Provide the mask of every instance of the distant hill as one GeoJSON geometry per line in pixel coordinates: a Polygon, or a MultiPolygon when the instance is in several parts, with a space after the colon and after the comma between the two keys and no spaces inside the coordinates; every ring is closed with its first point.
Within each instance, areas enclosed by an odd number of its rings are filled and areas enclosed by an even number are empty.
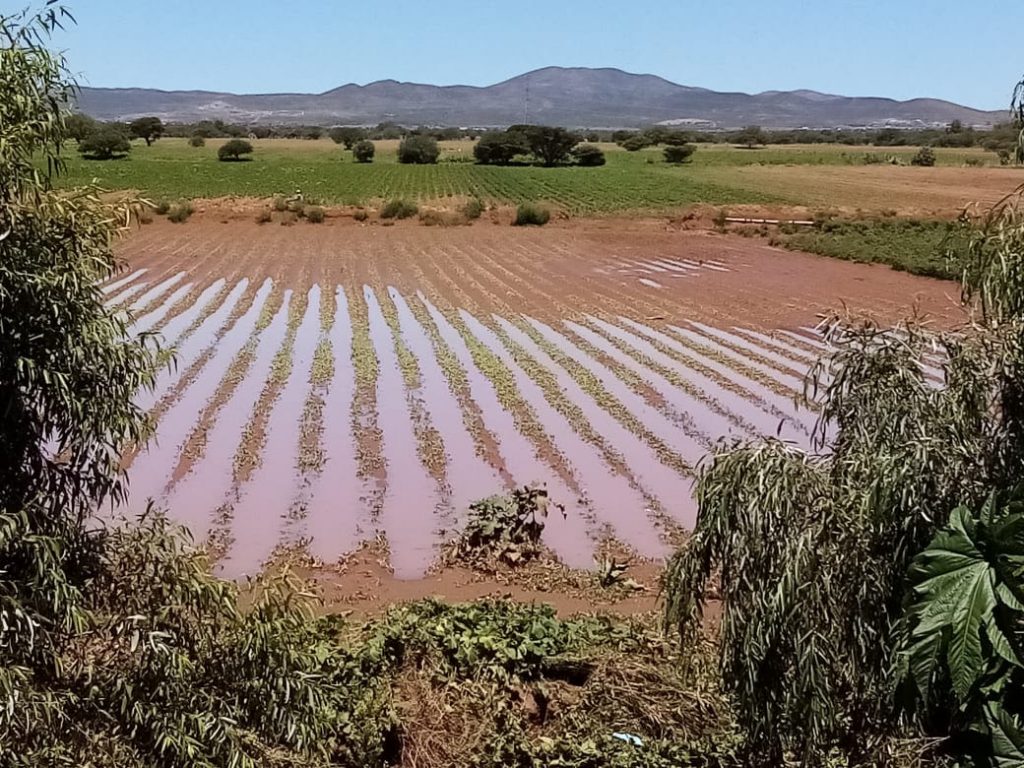
{"type": "Polygon", "coordinates": [[[770,128],[861,126],[945,124],[957,119],[966,125],[989,125],[1006,119],[1006,113],[983,111],[941,100],[922,98],[905,101],[871,97],[847,97],[808,91],[771,91],[758,94],[726,93],[675,84],[657,76],[632,74],[616,69],[546,67],[488,87],[426,85],[385,80],[363,85],[348,84],[320,94],[287,93],[242,95],[202,91],[168,91],[134,88],[83,88],[78,108],[99,119],[120,120],[153,114],[167,121],[188,122],[216,118],[240,123],[313,124],[375,124],[389,120],[406,125],[499,126],[527,122],[598,128],[635,127],[660,123],[726,128],[757,124],[770,128]]]}

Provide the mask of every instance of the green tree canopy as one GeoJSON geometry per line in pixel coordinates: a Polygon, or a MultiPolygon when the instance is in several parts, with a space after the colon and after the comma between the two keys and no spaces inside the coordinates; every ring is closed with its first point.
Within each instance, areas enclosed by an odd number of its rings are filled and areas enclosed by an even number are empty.
{"type": "Polygon", "coordinates": [[[133,138],[140,138],[144,140],[148,146],[163,135],[165,128],[160,118],[151,116],[149,117],[142,117],[130,122],[128,127],[129,135],[133,138]]]}
{"type": "Polygon", "coordinates": [[[118,127],[107,125],[101,125],[81,139],[78,144],[78,151],[84,156],[90,159],[107,160],[128,154],[131,149],[130,141],[123,131],[118,127]]]}

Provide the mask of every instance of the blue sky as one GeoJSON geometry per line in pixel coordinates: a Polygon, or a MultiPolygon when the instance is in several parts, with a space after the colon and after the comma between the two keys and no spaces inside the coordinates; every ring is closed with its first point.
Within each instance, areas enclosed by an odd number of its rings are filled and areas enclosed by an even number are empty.
{"type": "Polygon", "coordinates": [[[643,2],[592,0],[478,0],[474,2],[290,0],[126,2],[122,0],[70,0],[80,24],[57,38],[84,84],[252,92],[320,92],[348,82],[364,83],[385,78],[442,84],[487,85],[542,66],[608,66],[658,75],[682,84],[741,91],[806,88],[847,95],[876,95],[904,99],[922,95],[944,98],[981,108],[1000,109],[1008,105],[1012,85],[1024,72],[1024,49],[1019,34],[1024,25],[1024,0],[887,0],[730,0],[650,0],[643,2]]]}

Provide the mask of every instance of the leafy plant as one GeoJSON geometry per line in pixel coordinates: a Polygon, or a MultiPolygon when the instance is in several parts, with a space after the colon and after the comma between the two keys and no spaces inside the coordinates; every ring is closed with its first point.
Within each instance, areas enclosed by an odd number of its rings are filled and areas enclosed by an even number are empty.
{"type": "Polygon", "coordinates": [[[455,556],[472,561],[483,561],[494,560],[515,566],[537,557],[542,551],[541,536],[551,507],[564,516],[564,508],[550,500],[546,488],[526,486],[515,490],[508,496],[496,496],[476,502],[470,506],[469,515],[461,536],[455,543],[455,556]]]}
{"type": "Polygon", "coordinates": [[[461,210],[466,219],[472,221],[480,218],[485,210],[485,206],[483,202],[477,198],[473,198],[466,202],[461,210]]]}
{"type": "Polygon", "coordinates": [[[370,140],[361,140],[354,144],[352,148],[353,156],[357,163],[372,163],[375,153],[375,145],[370,140]]]}
{"type": "Polygon", "coordinates": [[[911,568],[907,611],[901,622],[902,641],[898,669],[912,708],[919,708],[929,715],[946,708],[951,697],[958,705],[953,728],[986,735],[983,739],[963,739],[980,764],[1005,765],[1024,760],[1024,590],[1024,485],[1011,494],[993,494],[977,512],[962,506],[953,511],[948,526],[938,532],[927,548],[916,557],[911,568]]]}
{"type": "Polygon", "coordinates": [[[110,126],[101,126],[91,132],[78,142],[78,152],[88,159],[97,160],[107,160],[125,156],[131,151],[131,144],[127,136],[118,128],[110,126]]]}
{"type": "Polygon", "coordinates": [[[934,150],[929,147],[922,147],[913,157],[910,162],[912,166],[933,167],[936,163],[936,158],[934,150]]]}
{"type": "Polygon", "coordinates": [[[311,223],[323,223],[326,217],[324,209],[320,206],[309,206],[304,211],[305,218],[311,223]]]}
{"type": "Polygon", "coordinates": [[[254,151],[251,143],[241,139],[230,139],[218,149],[218,159],[221,161],[239,161],[248,160],[247,155],[251,155],[254,151]]]}
{"type": "Polygon", "coordinates": [[[381,209],[379,214],[381,219],[406,219],[417,215],[419,208],[415,203],[402,199],[394,199],[387,202],[381,209]]]}
{"type": "Polygon", "coordinates": [[[691,144],[683,144],[681,145],[673,145],[665,147],[663,154],[666,162],[672,164],[681,164],[688,161],[696,151],[697,147],[691,144]]]}
{"type": "Polygon", "coordinates": [[[437,140],[430,136],[424,135],[413,135],[402,140],[399,146],[397,155],[399,163],[420,165],[435,164],[440,154],[437,140]]]}
{"type": "Polygon", "coordinates": [[[525,202],[517,207],[516,216],[513,223],[514,226],[542,226],[547,224],[550,220],[550,211],[546,208],[525,202]]]}
{"type": "Polygon", "coordinates": [[[194,208],[191,202],[187,201],[182,201],[169,208],[167,215],[168,220],[174,223],[183,223],[189,219],[194,212],[194,208]]]}

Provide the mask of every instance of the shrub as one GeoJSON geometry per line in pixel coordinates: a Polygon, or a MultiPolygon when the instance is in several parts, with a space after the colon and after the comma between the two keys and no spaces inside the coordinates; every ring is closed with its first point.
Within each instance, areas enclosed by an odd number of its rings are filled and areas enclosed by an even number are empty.
{"type": "Polygon", "coordinates": [[[353,156],[357,163],[371,163],[375,155],[375,145],[370,140],[361,140],[352,147],[353,156]]]}
{"type": "Polygon", "coordinates": [[[385,203],[380,212],[380,218],[385,220],[390,219],[406,219],[416,215],[419,210],[418,206],[414,203],[403,199],[394,199],[385,203]]]}
{"type": "Polygon", "coordinates": [[[189,140],[189,145],[194,148],[205,147],[206,141],[204,137],[200,135],[193,135],[189,140]]]}
{"type": "Polygon", "coordinates": [[[688,161],[697,150],[696,146],[691,144],[683,144],[681,145],[672,145],[664,147],[663,154],[666,162],[673,164],[681,164],[688,161]]]}
{"type": "Polygon", "coordinates": [[[158,117],[142,117],[132,121],[129,125],[129,135],[133,138],[142,138],[146,143],[149,146],[164,133],[165,127],[162,122],[158,117]]]}
{"type": "Polygon", "coordinates": [[[911,165],[923,167],[933,167],[936,163],[936,157],[933,149],[929,147],[922,147],[911,160],[911,165]]]}
{"type": "Polygon", "coordinates": [[[367,221],[369,217],[369,213],[364,209],[360,208],[353,213],[353,217],[355,221],[359,222],[363,222],[367,221]]]}
{"type": "Polygon", "coordinates": [[[167,217],[169,221],[176,223],[182,223],[188,220],[194,211],[193,205],[188,201],[182,201],[170,208],[167,217]]]}
{"type": "Polygon", "coordinates": [[[155,204],[154,209],[155,213],[159,215],[165,215],[170,211],[171,205],[168,201],[164,200],[160,200],[155,204]]]}
{"type": "Polygon", "coordinates": [[[305,218],[311,223],[323,223],[326,217],[324,209],[319,206],[311,206],[305,209],[305,218]]]}
{"type": "Polygon", "coordinates": [[[218,159],[221,161],[240,161],[250,159],[242,156],[253,153],[253,148],[250,142],[240,139],[231,139],[218,149],[218,159]]]}
{"type": "Polygon", "coordinates": [[[495,560],[516,566],[537,557],[542,551],[541,537],[551,508],[564,515],[564,508],[550,500],[547,491],[542,488],[527,486],[514,490],[510,496],[495,496],[469,505],[469,516],[461,536],[454,543],[451,554],[457,559],[475,564],[483,564],[495,560]]]}
{"type": "Polygon", "coordinates": [[[634,134],[623,140],[620,144],[621,147],[628,151],[633,152],[641,150],[648,146],[647,140],[642,136],[638,134],[634,134]]]}
{"type": "Polygon", "coordinates": [[[422,135],[414,135],[401,140],[398,151],[398,162],[405,164],[435,164],[440,154],[437,140],[430,136],[422,135]]]}
{"type": "Polygon", "coordinates": [[[420,211],[420,222],[426,226],[440,226],[445,227],[466,225],[468,222],[467,218],[460,212],[430,210],[420,211]]]}
{"type": "Polygon", "coordinates": [[[487,132],[480,138],[474,147],[473,152],[476,162],[488,165],[509,165],[515,157],[530,152],[530,147],[525,135],[519,131],[487,132]]]}
{"type": "Polygon", "coordinates": [[[462,208],[463,215],[469,220],[475,220],[480,218],[485,209],[484,203],[480,200],[475,198],[468,201],[462,208]]]}
{"type": "Polygon", "coordinates": [[[273,207],[275,211],[279,212],[283,212],[288,210],[288,203],[284,197],[278,196],[273,199],[273,207]]]}
{"type": "Polygon", "coordinates": [[[596,167],[605,165],[606,161],[605,153],[598,147],[592,144],[583,144],[572,150],[572,155],[578,165],[586,167],[596,167]]]}
{"type": "Polygon", "coordinates": [[[257,223],[261,224],[270,223],[272,220],[272,212],[268,209],[264,209],[257,214],[255,219],[257,223]]]}
{"type": "Polygon", "coordinates": [[[78,150],[85,158],[95,160],[107,160],[126,155],[131,151],[131,145],[127,136],[118,129],[110,126],[102,126],[91,133],[79,142],[78,150]]]}
{"type": "Polygon", "coordinates": [[[550,211],[543,207],[537,206],[533,204],[526,203],[518,206],[514,226],[542,226],[548,223],[550,219],[550,211]]]}

